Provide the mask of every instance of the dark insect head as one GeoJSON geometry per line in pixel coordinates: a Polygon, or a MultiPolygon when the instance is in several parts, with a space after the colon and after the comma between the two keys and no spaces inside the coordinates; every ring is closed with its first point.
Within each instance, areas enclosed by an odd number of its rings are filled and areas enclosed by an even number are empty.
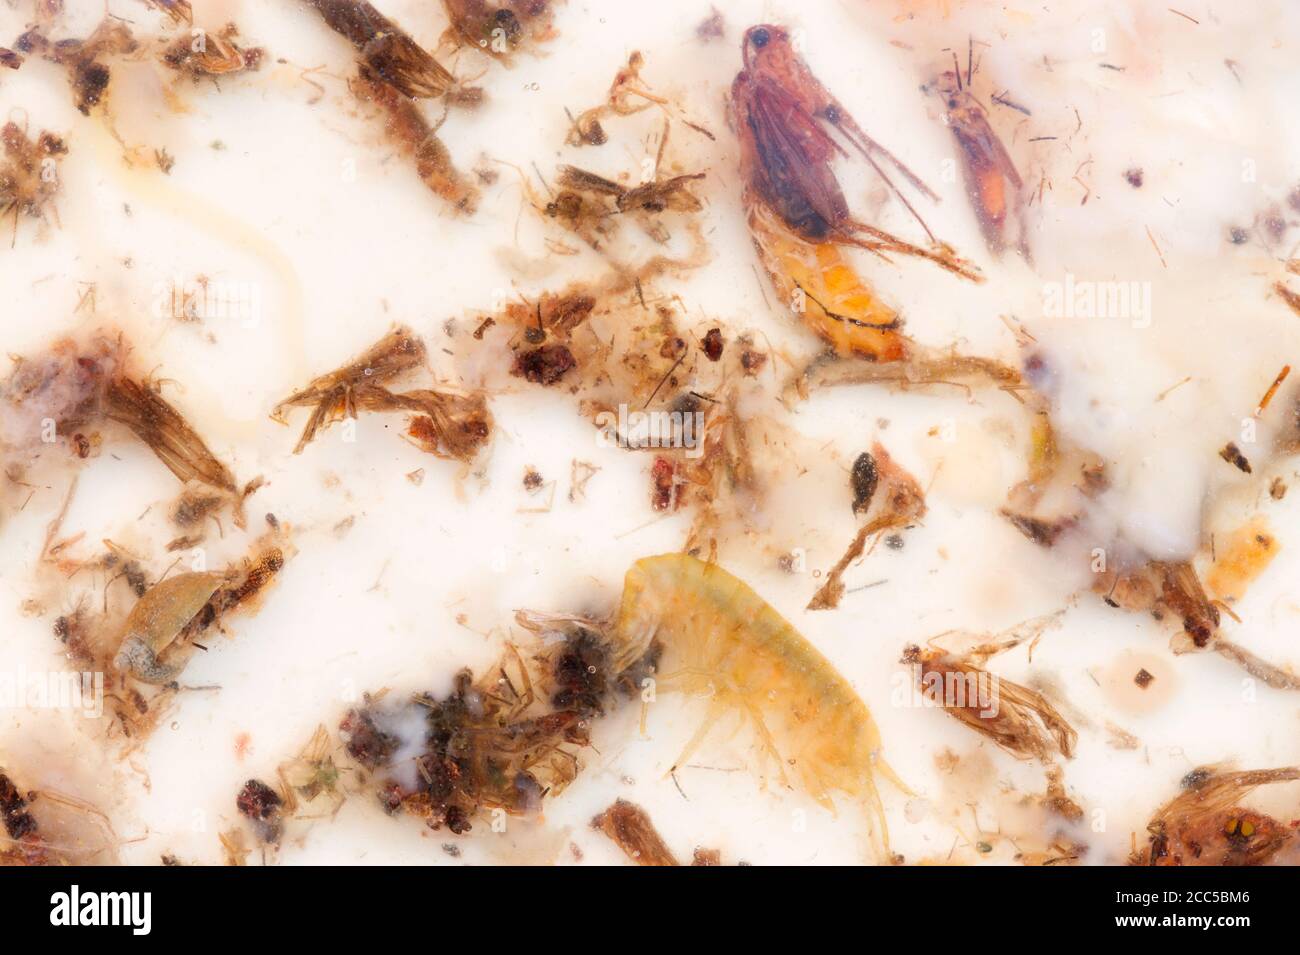
{"type": "Polygon", "coordinates": [[[759,54],[765,51],[771,52],[788,44],[788,34],[786,30],[780,27],[769,25],[759,25],[750,28],[745,34],[742,46],[742,51],[744,63],[749,66],[759,54]]]}

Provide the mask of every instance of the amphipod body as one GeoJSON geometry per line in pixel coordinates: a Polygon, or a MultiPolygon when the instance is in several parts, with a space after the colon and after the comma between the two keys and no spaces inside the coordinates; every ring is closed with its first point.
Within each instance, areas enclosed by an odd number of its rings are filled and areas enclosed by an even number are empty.
{"type": "Polygon", "coordinates": [[[878,843],[888,851],[888,831],[875,776],[879,772],[905,792],[907,788],[881,757],[881,736],[868,708],[829,661],[744,582],[717,566],[680,553],[641,559],[627,573],[615,630],[628,655],[634,655],[656,638],[666,647],[658,687],[711,698],[704,722],[678,758],[678,766],[686,761],[721,717],[733,712],[752,722],[762,748],[774,759],[784,780],[788,772],[820,804],[833,810],[832,791],[864,799],[875,819],[878,843]]]}

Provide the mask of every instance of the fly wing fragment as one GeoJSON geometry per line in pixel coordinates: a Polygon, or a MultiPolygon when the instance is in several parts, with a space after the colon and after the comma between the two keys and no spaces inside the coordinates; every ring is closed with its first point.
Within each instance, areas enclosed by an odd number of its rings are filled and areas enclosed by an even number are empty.
{"type": "Polygon", "coordinates": [[[216,458],[184,418],[154,390],[129,378],[119,377],[110,382],[105,393],[105,413],[108,418],[124,425],[149,446],[174,475],[183,482],[195,480],[234,494],[238,494],[235,480],[229,469],[216,458]]]}
{"type": "Polygon", "coordinates": [[[1031,689],[998,677],[979,667],[939,651],[924,651],[912,646],[904,654],[903,661],[916,667],[918,686],[926,696],[961,722],[1019,758],[1035,758],[1048,763],[1054,751],[1066,758],[1072,758],[1078,734],[1045,697],[1031,689]]]}
{"type": "Polygon", "coordinates": [[[455,85],[454,77],[426,51],[399,27],[365,0],[307,0],[331,28],[351,42],[376,78],[409,98],[440,97],[455,85]]]}
{"type": "Polygon", "coordinates": [[[827,238],[848,216],[847,203],[829,162],[835,148],[833,141],[784,91],[770,83],[761,83],[750,89],[746,87],[733,94],[743,122],[752,136],[752,180],[764,199],[788,226],[804,238],[815,241],[827,238]]]}
{"type": "Polygon", "coordinates": [[[592,820],[592,828],[604,833],[635,863],[642,866],[678,866],[678,862],[657,831],[644,809],[626,800],[620,799],[592,820]]]}

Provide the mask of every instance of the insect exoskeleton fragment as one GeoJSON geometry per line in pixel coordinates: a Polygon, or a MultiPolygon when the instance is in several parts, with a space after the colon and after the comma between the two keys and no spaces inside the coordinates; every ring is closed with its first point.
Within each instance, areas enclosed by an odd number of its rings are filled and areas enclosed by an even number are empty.
{"type": "Polygon", "coordinates": [[[221,573],[192,572],[180,574],[162,581],[149,590],[135,605],[124,623],[122,639],[113,663],[118,669],[145,683],[164,684],[174,680],[183,670],[193,648],[177,646],[177,640],[183,629],[203,608],[225,579],[221,573]]]}

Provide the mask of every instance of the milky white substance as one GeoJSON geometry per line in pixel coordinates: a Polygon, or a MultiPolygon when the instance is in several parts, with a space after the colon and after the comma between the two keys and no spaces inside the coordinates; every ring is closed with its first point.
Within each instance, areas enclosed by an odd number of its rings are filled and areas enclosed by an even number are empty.
{"type": "MultiPolygon", "coordinates": [[[[517,608],[606,614],[633,559],[681,547],[691,516],[658,516],[649,506],[647,456],[601,445],[566,393],[523,387],[490,396],[498,428],[489,454],[466,475],[400,440],[400,416],[362,418],[352,444],[336,428],[293,457],[302,411],[283,429],[266,417],[275,402],[404,321],[424,337],[441,378],[489,357],[442,354],[443,326],[599,268],[593,255],[549,255],[514,171],[573,162],[608,176],[640,170],[659,117],[609,121],[602,149],[562,148],[570,111],[596,104],[633,48],[647,53],[646,81],[715,133],[716,141],[673,130],[682,171],[705,170],[710,266],[665,287],[681,295],[689,324],[750,331],[796,363],[817,352],[757,274],[724,107],[745,25],[779,20],[801,29],[808,61],[860,122],[941,192],[942,204],[923,208],[932,228],[986,270],[988,282],[968,286],[919,263],[854,260],[924,342],[1018,362],[1023,356],[1001,315],[1017,317],[1035,337],[1052,375],[1055,422],[1068,439],[1105,457],[1114,487],[1087,515],[1091,534],[1153,557],[1193,553],[1225,505],[1249,513],[1257,486],[1215,457],[1295,350],[1300,325],[1269,291],[1286,248],[1227,245],[1225,231],[1287,197],[1300,128],[1295,118],[1297,12],[1284,3],[1188,8],[1197,25],[1154,5],[1070,3],[1022,9],[984,4],[727,2],[725,41],[702,47],[693,32],[708,2],[567,3],[547,51],[504,68],[467,52],[452,64],[459,76],[481,75],[489,103],[475,114],[452,112],[441,131],[461,169],[502,161],[474,219],[453,220],[355,109],[344,85],[352,52],[303,5],[196,1],[201,23],[238,22],[246,39],[271,51],[261,73],[178,91],[187,112],[173,112],[150,65],[123,66],[113,81],[117,133],[127,144],[174,155],[172,175],[122,161],[122,148],[101,121],[76,114],[60,69],[34,60],[0,83],[0,107],[68,137],[56,228],[24,222],[0,269],[11,303],[0,318],[5,353],[36,353],[58,335],[99,324],[125,327],[140,365],[171,381],[165,392],[241,479],[268,478],[248,506],[292,526],[297,550],[256,616],[239,618],[185,674],[198,687],[127,761],[101,741],[102,726],[63,710],[0,711],[0,763],[27,773],[27,785],[72,791],[111,812],[129,862],[220,861],[217,833],[237,823],[233,798],[247,777],[263,777],[370,690],[446,693],[461,666],[480,673],[499,657],[517,608]],[[1035,264],[989,260],[954,164],[956,144],[922,85],[973,37],[984,45],[977,94],[1001,89],[1033,113],[992,113],[1027,183],[1051,180],[1028,217],[1035,264]],[[259,288],[262,321],[180,324],[156,308],[169,283],[202,276],[259,288]],[[1047,317],[1046,286],[1067,279],[1148,283],[1151,319],[1047,317]],[[600,468],[577,500],[568,499],[574,458],[600,468]],[[532,497],[519,482],[528,465],[555,487],[532,497]],[[94,315],[74,312],[84,282],[96,282],[94,315]],[[1141,191],[1122,179],[1132,165],[1146,171],[1141,191]]],[[[1042,792],[1042,769],[1013,759],[939,711],[894,704],[902,648],[952,629],[986,633],[1065,608],[1029,659],[1023,648],[993,661],[1005,678],[1047,688],[1080,731],[1079,755],[1064,768],[1093,861],[1120,860],[1188,768],[1235,757],[1244,768],[1300,762],[1293,697],[1253,685],[1218,656],[1173,657],[1160,623],[1112,610],[1087,593],[1088,568],[1037,548],[996,513],[1023,472],[1029,429],[1022,407],[1002,393],[844,388],[818,395],[781,420],[805,437],[771,491],[755,537],[724,541],[720,556],[830,659],[875,713],[890,761],[919,796],[883,789],[895,850],[909,858],[980,860],[974,842],[995,842],[991,861],[1011,862],[1018,818],[1000,791],[1042,792]],[[929,513],[896,550],[879,545],[848,573],[843,607],[819,614],[802,609],[856,532],[846,495],[849,464],[876,439],[928,489],[929,513]],[[1120,655],[1136,651],[1169,690],[1161,705],[1135,712],[1111,690],[1120,655]],[[1115,748],[1110,725],[1141,740],[1135,749],[1115,748]],[[787,574],[775,558],[795,551],[803,568],[787,574]],[[948,749],[967,771],[935,766],[948,749]]],[[[680,857],[697,845],[721,849],[723,862],[851,863],[870,858],[865,813],[847,804],[835,815],[756,773],[750,737],[723,727],[673,780],[667,774],[705,707],[667,694],[652,706],[644,738],[633,706],[599,723],[580,778],[537,819],[457,840],[466,861],[573,861],[623,861],[588,821],[618,796],[641,803],[680,857]]],[[[0,609],[8,635],[0,656],[6,669],[62,666],[50,624],[84,589],[52,591],[33,582],[31,567],[67,491],[69,471],[47,454],[32,498],[0,527],[0,609]]],[[[162,506],[178,489],[149,451],[121,434],[84,468],[62,531],[156,555],[169,537],[162,506]]],[[[283,847],[283,862],[444,862],[450,837],[356,797],[283,847]]],[[[1297,616],[1294,492],[1267,512],[1283,548],[1224,629],[1259,654],[1286,663],[1297,616]]],[[[865,169],[840,167],[853,209],[903,233],[914,227],[865,169]]],[[[376,3],[431,48],[446,25],[438,4],[388,0],[376,3]]],[[[243,555],[248,538],[231,530],[206,544],[211,567],[243,555]]],[[[154,22],[141,4],[114,0],[109,7],[140,25],[154,22]]],[[[88,33],[101,7],[72,10],[70,33],[88,33]]],[[[774,392],[792,366],[774,358],[763,382],[774,392]]],[[[22,32],[24,11],[4,9],[2,37],[22,32]]],[[[1255,453],[1266,470],[1269,433],[1277,419],[1261,422],[1255,453]]],[[[1295,799],[1287,787],[1259,798],[1266,809],[1295,799]]]]}

